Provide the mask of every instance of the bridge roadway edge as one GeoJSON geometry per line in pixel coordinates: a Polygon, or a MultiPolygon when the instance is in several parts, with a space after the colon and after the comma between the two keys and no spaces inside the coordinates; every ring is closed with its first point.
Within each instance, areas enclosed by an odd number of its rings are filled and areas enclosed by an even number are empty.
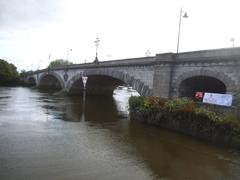
{"type": "MultiPolygon", "coordinates": [[[[97,69],[101,70],[111,69],[116,72],[121,70],[123,74],[127,74],[130,78],[135,78],[136,82],[139,81],[144,85],[150,89],[149,95],[165,97],[168,98],[178,96],[178,86],[184,78],[199,75],[206,75],[215,77],[218,76],[228,84],[227,93],[232,93],[236,99],[238,98],[240,90],[239,91],[240,83],[240,48],[224,48],[226,49],[207,50],[181,53],[177,54],[173,53],[169,53],[157,54],[156,56],[137,58],[99,62],[98,64],[92,63],[73,65],[67,67],[68,72],[74,73],[97,69]],[[187,73],[189,75],[183,75],[187,73]]],[[[59,74],[63,80],[66,71],[66,67],[58,67],[58,68],[38,70],[26,77],[25,81],[28,81],[29,77],[34,77],[38,87],[41,75],[47,71],[53,71],[59,74]]],[[[69,81],[64,81],[64,89],[66,86],[69,81]]],[[[71,79],[72,75],[68,78],[71,79]]]]}

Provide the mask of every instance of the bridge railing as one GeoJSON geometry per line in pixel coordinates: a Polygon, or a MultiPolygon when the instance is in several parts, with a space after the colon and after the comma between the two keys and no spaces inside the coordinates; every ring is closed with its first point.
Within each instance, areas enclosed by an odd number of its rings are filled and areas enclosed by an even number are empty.
{"type": "Polygon", "coordinates": [[[58,67],[54,67],[49,69],[44,69],[36,71],[33,72],[33,74],[44,72],[48,70],[56,70],[75,69],[83,69],[101,67],[115,67],[128,66],[147,65],[176,63],[193,62],[220,61],[224,61],[227,59],[233,61],[240,61],[240,48],[236,47],[238,48],[227,48],[221,49],[205,50],[190,52],[184,52],[176,54],[177,53],[168,53],[156,54],[156,56],[145,57],[133,58],[123,59],[119,60],[101,61],[97,63],[93,63],[76,64],[58,67]]]}

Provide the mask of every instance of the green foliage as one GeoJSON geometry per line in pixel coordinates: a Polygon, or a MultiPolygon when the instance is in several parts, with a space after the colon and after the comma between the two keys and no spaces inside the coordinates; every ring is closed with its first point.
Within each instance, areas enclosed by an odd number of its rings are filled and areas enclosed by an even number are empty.
{"type": "Polygon", "coordinates": [[[226,113],[219,113],[219,109],[215,108],[215,112],[213,107],[209,107],[206,105],[198,107],[196,103],[192,100],[188,98],[178,98],[167,100],[157,97],[144,97],[138,96],[140,97],[134,96],[136,97],[131,97],[129,100],[130,107],[130,111],[134,111],[137,110],[142,112],[143,114],[154,117],[156,113],[165,114],[164,118],[170,118],[168,119],[174,118],[183,120],[187,120],[186,118],[196,121],[202,122],[202,120],[212,122],[218,124],[226,125],[227,124],[240,129],[240,123],[238,119],[237,114],[235,111],[230,111],[226,113]]]}
{"type": "Polygon", "coordinates": [[[28,75],[33,73],[33,71],[28,71],[22,70],[19,75],[21,79],[22,78],[23,78],[27,76],[28,75]]]}
{"type": "Polygon", "coordinates": [[[15,81],[18,79],[18,73],[16,67],[12,64],[7,62],[7,61],[0,59],[0,84],[3,84],[8,82],[15,81]]]}
{"type": "Polygon", "coordinates": [[[196,103],[191,99],[187,98],[174,98],[176,99],[168,100],[164,105],[164,109],[169,112],[192,112],[195,107],[196,107],[196,103]]]}
{"type": "Polygon", "coordinates": [[[51,62],[50,63],[48,67],[52,68],[53,67],[59,67],[73,64],[73,63],[67,60],[61,59],[57,59],[51,62]]]}
{"type": "Polygon", "coordinates": [[[155,109],[162,108],[164,105],[166,101],[167,100],[162,98],[156,97],[146,97],[144,101],[144,107],[150,109],[155,109]]]}
{"type": "Polygon", "coordinates": [[[221,108],[204,104],[198,105],[192,100],[187,98],[179,98],[167,100],[167,101],[157,97],[131,97],[129,102],[130,104],[130,112],[131,118],[147,123],[178,131],[184,133],[203,139],[213,142],[220,143],[236,147],[240,149],[240,122],[237,115],[237,111],[229,108],[223,110],[221,106],[221,108]]]}
{"type": "Polygon", "coordinates": [[[219,116],[216,112],[208,110],[208,109],[201,107],[194,109],[194,114],[197,115],[195,116],[200,118],[198,119],[205,119],[215,122],[219,122],[223,121],[222,117],[219,116]]]}
{"type": "Polygon", "coordinates": [[[223,122],[225,122],[225,123],[233,125],[235,127],[239,128],[240,131],[240,124],[238,118],[237,112],[235,111],[230,111],[229,113],[225,114],[225,116],[223,118],[223,122]]]}
{"type": "Polygon", "coordinates": [[[129,103],[131,110],[136,110],[140,108],[143,108],[144,106],[144,97],[140,96],[131,96],[129,99],[129,103]]]}

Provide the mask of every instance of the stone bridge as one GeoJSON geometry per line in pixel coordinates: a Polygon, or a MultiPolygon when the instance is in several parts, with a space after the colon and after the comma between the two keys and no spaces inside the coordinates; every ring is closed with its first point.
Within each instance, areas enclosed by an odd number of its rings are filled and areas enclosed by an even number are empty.
{"type": "Polygon", "coordinates": [[[169,97],[184,96],[193,97],[196,91],[223,93],[229,93],[235,96],[240,93],[240,48],[229,48],[225,49],[205,50],[200,51],[188,52],[176,54],[174,53],[169,53],[157,54],[156,56],[137,58],[110,61],[106,61],[95,63],[79,64],[40,70],[33,73],[25,78],[25,82],[36,86],[40,88],[55,88],[63,91],[69,94],[81,94],[83,90],[82,76],[88,76],[88,80],[86,90],[87,94],[111,94],[116,87],[120,85],[128,85],[132,87],[141,95],[146,96],[159,96],[169,98],[169,97]]]}

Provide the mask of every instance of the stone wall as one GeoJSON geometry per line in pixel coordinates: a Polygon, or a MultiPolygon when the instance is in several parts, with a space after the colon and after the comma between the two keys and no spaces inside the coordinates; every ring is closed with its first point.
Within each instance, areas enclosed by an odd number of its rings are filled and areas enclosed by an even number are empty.
{"type": "Polygon", "coordinates": [[[70,65],[67,67],[61,67],[41,70],[32,74],[28,78],[31,76],[35,78],[38,86],[41,78],[48,73],[53,74],[59,80],[61,85],[64,90],[69,90],[72,84],[83,75],[91,75],[96,74],[110,76],[118,79],[134,87],[143,95],[151,95],[164,97],[179,96],[179,86],[184,79],[196,76],[207,76],[217,78],[227,86],[227,93],[236,94],[240,93],[240,48],[230,48],[226,49],[208,50],[191,52],[175,54],[171,53],[158,54],[152,57],[147,57],[127,59],[111,61],[107,61],[96,63],[91,63],[74,65],[70,65]]]}

